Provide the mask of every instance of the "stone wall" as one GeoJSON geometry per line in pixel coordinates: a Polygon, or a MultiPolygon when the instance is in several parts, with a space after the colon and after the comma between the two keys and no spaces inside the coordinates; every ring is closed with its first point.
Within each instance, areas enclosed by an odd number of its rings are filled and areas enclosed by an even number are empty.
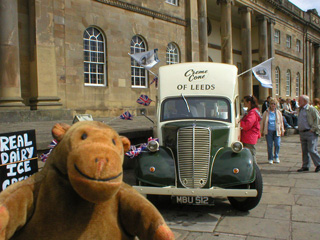
{"type": "Polygon", "coordinates": [[[304,77],[303,76],[303,65],[304,61],[303,57],[304,49],[303,51],[304,46],[303,25],[293,20],[287,16],[281,13],[277,12],[277,16],[276,23],[274,29],[280,31],[280,43],[274,43],[275,50],[276,56],[275,54],[274,69],[279,66],[280,72],[280,78],[279,97],[286,98],[296,98],[296,79],[298,73],[300,76],[300,81],[301,85],[300,94],[302,94],[304,77]],[[286,91],[286,75],[289,70],[291,74],[291,85],[289,97],[287,94],[286,91]],[[287,36],[291,36],[291,48],[288,48],[286,42],[287,36]],[[300,42],[300,51],[297,51],[296,44],[297,40],[301,41],[300,42]]]}
{"type": "MultiPolygon", "coordinates": [[[[183,20],[184,16],[184,8],[174,6],[156,1],[126,1],[137,6],[133,10],[143,12],[141,13],[131,11],[132,5],[121,5],[115,6],[107,4],[114,1],[103,1],[55,0],[54,5],[54,29],[56,52],[58,94],[65,108],[75,109],[78,113],[89,113],[100,116],[116,116],[129,109],[135,114],[139,114],[139,109],[144,108],[153,115],[155,106],[154,102],[148,107],[144,107],[136,103],[137,98],[142,94],[148,95],[151,99],[156,100],[156,89],[154,84],[144,88],[131,88],[131,64],[129,55],[131,38],[135,35],[139,35],[145,39],[149,50],[158,48],[158,55],[161,62],[151,70],[158,74],[158,68],[166,63],[166,48],[169,42],[174,42],[179,46],[181,54],[181,62],[185,62],[185,26],[160,19],[162,17],[171,17],[183,20]],[[83,33],[90,25],[99,28],[104,34],[106,41],[107,63],[107,87],[100,87],[84,86],[83,61],[83,33]],[[151,9],[159,13],[159,18],[146,15],[150,14],[146,9],[151,9]]],[[[149,82],[153,80],[153,75],[149,73],[149,82]]]]}
{"type": "MultiPolygon", "coordinates": [[[[157,90],[154,85],[149,85],[145,88],[132,88],[131,81],[130,41],[134,35],[139,35],[146,41],[148,51],[157,47],[161,62],[151,70],[157,74],[159,67],[166,64],[166,48],[169,42],[175,42],[180,48],[180,62],[199,61],[200,49],[199,33],[202,26],[198,18],[198,0],[179,0],[179,6],[174,6],[164,1],[143,0],[18,0],[18,19],[19,41],[19,62],[20,80],[14,89],[9,85],[15,81],[0,80],[2,85],[0,105],[4,109],[11,106],[34,110],[45,109],[69,109],[74,114],[90,113],[95,117],[108,117],[117,116],[128,110],[135,115],[139,115],[142,110],[151,115],[155,113],[155,101],[148,108],[135,103],[140,94],[147,94],[152,100],[156,100],[157,90]],[[107,86],[85,86],[84,77],[83,34],[86,28],[92,26],[100,29],[106,41],[107,86]],[[18,104],[21,98],[23,103],[18,104]]],[[[295,7],[286,0],[244,0],[232,2],[232,35],[233,64],[242,66],[241,15],[238,11],[240,7],[246,6],[252,9],[251,24],[252,67],[260,63],[261,53],[259,45],[261,38],[257,17],[262,16],[268,18],[268,23],[275,21],[274,29],[280,30],[280,44],[274,44],[273,81],[275,66],[280,68],[280,96],[296,98],[296,77],[299,72],[301,81],[300,93],[306,93],[312,98],[314,87],[320,81],[319,68],[315,69],[316,59],[313,54],[319,50],[318,46],[320,42],[319,17],[312,13],[304,12],[295,7]],[[289,96],[286,96],[286,73],[288,69],[291,73],[291,90],[289,96]],[[291,35],[291,48],[286,47],[286,35],[291,35]],[[296,39],[300,40],[302,50],[296,51],[296,39]]],[[[221,42],[221,6],[215,1],[207,0],[207,12],[212,26],[212,31],[208,38],[208,49],[210,60],[221,63],[221,50],[225,48],[221,42]]],[[[7,29],[7,25],[3,25],[2,30],[9,37],[7,29]]],[[[253,78],[252,83],[257,90],[258,82],[253,78]]],[[[273,37],[268,29],[268,41],[273,37]]],[[[149,74],[149,82],[153,80],[153,75],[149,74]]],[[[229,18],[223,20],[229,23],[229,18]]],[[[275,92],[268,91],[274,96],[275,92]]],[[[241,89],[246,88],[240,84],[241,89]]],[[[6,15],[10,21],[10,16],[6,15]]]]}

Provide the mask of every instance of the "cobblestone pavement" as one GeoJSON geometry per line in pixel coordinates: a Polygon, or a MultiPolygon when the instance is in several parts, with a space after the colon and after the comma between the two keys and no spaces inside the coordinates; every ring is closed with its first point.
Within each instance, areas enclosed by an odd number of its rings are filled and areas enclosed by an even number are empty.
{"type": "MultiPolygon", "coordinates": [[[[299,173],[295,171],[301,167],[301,149],[299,139],[299,134],[282,137],[280,156],[281,163],[270,165],[267,162],[267,151],[265,139],[261,139],[257,145],[257,161],[262,173],[264,184],[264,188],[262,198],[260,204],[254,209],[249,212],[240,212],[235,210],[231,207],[226,199],[216,202],[216,206],[202,208],[202,211],[220,215],[216,225],[212,232],[205,232],[173,229],[177,240],[205,240],[209,239],[230,240],[268,240],[273,239],[282,240],[311,240],[320,239],[320,173],[315,173],[313,164],[311,162],[311,167],[309,172],[299,173]]],[[[193,207],[188,210],[192,212],[193,207]]]]}

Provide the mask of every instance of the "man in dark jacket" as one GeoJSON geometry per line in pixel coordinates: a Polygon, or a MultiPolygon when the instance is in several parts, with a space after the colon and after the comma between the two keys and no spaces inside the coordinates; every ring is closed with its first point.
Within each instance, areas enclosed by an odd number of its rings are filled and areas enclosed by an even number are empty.
{"type": "Polygon", "coordinates": [[[268,110],[269,104],[269,102],[271,97],[269,95],[262,105],[262,115],[267,108],[268,110]]]}

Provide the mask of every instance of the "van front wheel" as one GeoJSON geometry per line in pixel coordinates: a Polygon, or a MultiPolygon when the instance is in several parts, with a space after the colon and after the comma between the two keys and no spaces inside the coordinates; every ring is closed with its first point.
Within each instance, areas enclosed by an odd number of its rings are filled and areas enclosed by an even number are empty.
{"type": "Polygon", "coordinates": [[[260,171],[257,165],[255,163],[256,178],[254,182],[245,186],[249,186],[246,188],[252,189],[256,189],[258,193],[256,197],[228,197],[228,199],[232,206],[236,209],[242,211],[247,211],[252,209],[256,207],[260,201],[261,197],[262,197],[263,185],[262,176],[260,171]]]}

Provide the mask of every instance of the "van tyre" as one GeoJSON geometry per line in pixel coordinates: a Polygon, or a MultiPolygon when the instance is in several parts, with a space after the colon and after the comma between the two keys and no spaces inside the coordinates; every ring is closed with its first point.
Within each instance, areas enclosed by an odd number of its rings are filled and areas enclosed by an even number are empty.
{"type": "Polygon", "coordinates": [[[242,188],[256,189],[258,193],[256,197],[228,197],[228,199],[232,206],[233,207],[238,210],[242,211],[246,211],[250,210],[254,208],[258,205],[260,201],[262,196],[263,186],[262,176],[260,170],[256,164],[254,164],[254,166],[256,173],[256,178],[254,182],[248,185],[245,185],[248,187],[244,187],[242,188]]]}

